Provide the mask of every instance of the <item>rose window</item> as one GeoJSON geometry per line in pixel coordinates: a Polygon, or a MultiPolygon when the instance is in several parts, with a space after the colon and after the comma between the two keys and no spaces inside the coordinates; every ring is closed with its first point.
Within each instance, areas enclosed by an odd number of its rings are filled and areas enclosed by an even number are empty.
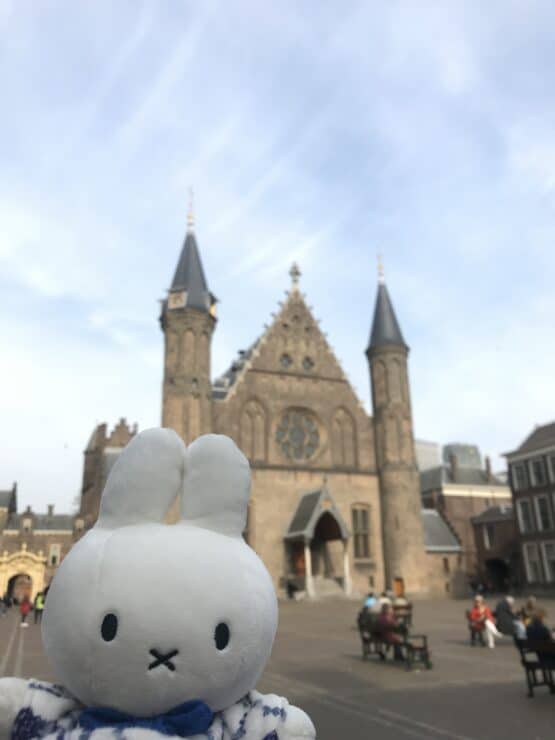
{"type": "Polygon", "coordinates": [[[316,423],[310,414],[301,410],[289,410],[282,416],[276,432],[276,440],[283,454],[290,460],[306,460],[312,457],[318,449],[320,437],[316,423]]]}

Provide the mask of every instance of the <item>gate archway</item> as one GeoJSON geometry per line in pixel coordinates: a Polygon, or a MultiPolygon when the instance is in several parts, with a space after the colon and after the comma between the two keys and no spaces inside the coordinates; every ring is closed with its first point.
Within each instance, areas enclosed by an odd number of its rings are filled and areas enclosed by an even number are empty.
{"type": "Polygon", "coordinates": [[[0,595],[5,595],[11,582],[13,590],[17,576],[25,576],[31,580],[29,597],[32,601],[38,593],[44,590],[45,582],[46,559],[41,551],[37,554],[28,551],[25,543],[20,551],[10,554],[5,551],[0,558],[0,595]]]}

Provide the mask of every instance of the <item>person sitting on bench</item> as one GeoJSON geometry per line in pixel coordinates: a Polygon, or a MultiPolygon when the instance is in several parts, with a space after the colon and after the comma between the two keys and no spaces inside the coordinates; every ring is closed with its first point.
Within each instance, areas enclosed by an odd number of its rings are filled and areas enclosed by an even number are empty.
{"type": "Polygon", "coordinates": [[[475,635],[480,633],[485,634],[487,646],[491,649],[495,647],[494,637],[503,637],[502,633],[497,630],[491,610],[484,602],[484,598],[480,595],[475,595],[474,604],[468,615],[469,623],[472,635],[472,644],[474,644],[475,635]]]}
{"type": "Polygon", "coordinates": [[[511,595],[506,595],[498,602],[493,613],[495,618],[495,623],[498,630],[503,634],[509,636],[515,636],[517,633],[517,622],[519,619],[514,607],[514,599],[511,595]]]}
{"type": "MultiPolygon", "coordinates": [[[[553,631],[549,629],[545,623],[545,619],[547,615],[545,610],[537,607],[526,628],[526,636],[529,641],[552,643],[554,642],[553,631]]],[[[541,655],[543,662],[551,667],[555,667],[555,655],[550,653],[541,655]]],[[[537,651],[539,655],[542,651],[537,651]]]]}
{"type": "Polygon", "coordinates": [[[399,632],[400,626],[394,615],[393,609],[391,604],[384,603],[382,607],[380,614],[377,620],[377,627],[383,640],[386,644],[394,646],[394,658],[398,660],[403,658],[400,644],[403,638],[399,632]]]}

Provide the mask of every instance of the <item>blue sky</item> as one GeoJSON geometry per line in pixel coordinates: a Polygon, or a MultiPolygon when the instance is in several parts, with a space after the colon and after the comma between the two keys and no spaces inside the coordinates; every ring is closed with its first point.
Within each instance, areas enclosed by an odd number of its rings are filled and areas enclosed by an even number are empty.
{"type": "Polygon", "coordinates": [[[303,3],[217,2],[0,2],[0,75],[3,114],[0,125],[0,344],[1,489],[19,481],[21,506],[69,508],[80,490],[82,451],[96,423],[125,417],[142,428],[160,423],[162,336],[157,324],[158,302],[168,287],[185,233],[188,187],[194,184],[197,236],[211,288],[221,301],[213,348],[214,376],[260,333],[289,284],[288,268],[297,259],[303,272],[301,287],[363,402],[369,408],[368,374],[364,354],[376,293],[376,253],[383,252],[386,279],[410,352],[415,433],[426,440],[475,442],[501,466],[499,454],[515,447],[534,425],[555,418],[553,319],[554,312],[555,98],[553,87],[555,8],[551,2],[307,2],[303,3]]]}

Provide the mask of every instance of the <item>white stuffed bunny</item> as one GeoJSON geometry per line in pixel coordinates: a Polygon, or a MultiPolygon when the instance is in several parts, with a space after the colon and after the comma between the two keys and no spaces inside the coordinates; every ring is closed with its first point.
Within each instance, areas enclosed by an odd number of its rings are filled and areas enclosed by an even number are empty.
{"type": "Polygon", "coordinates": [[[269,657],[277,626],[277,603],[272,582],[261,560],[242,538],[250,489],[249,463],[229,438],[215,435],[201,436],[187,449],[175,431],[154,428],[138,435],[125,448],[107,480],[96,525],[72,549],[59,568],[48,594],[42,628],[46,654],[65,688],[42,682],[8,678],[0,680],[0,737],[21,740],[36,738],[83,740],[140,739],[190,737],[196,740],[291,740],[315,738],[315,728],[307,715],[278,696],[260,694],[253,690],[269,657]],[[175,525],[166,525],[163,520],[176,496],[181,496],[182,519],[175,525]]]}

